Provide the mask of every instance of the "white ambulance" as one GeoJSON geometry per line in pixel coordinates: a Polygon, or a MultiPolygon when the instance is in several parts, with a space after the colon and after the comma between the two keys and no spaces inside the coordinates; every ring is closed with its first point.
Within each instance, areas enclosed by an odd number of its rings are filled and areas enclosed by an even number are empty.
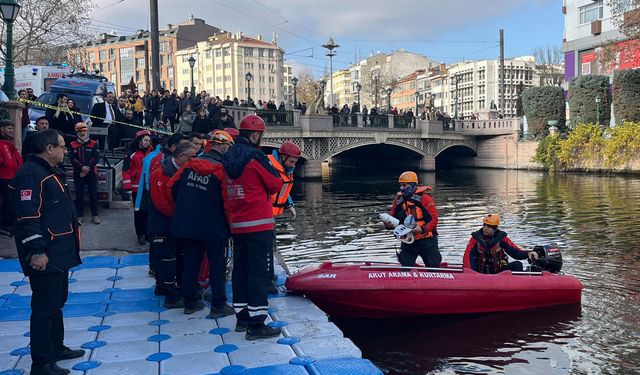
{"type": "Polygon", "coordinates": [[[16,93],[22,89],[32,88],[36,97],[40,96],[43,92],[48,91],[51,85],[58,79],[71,74],[71,68],[65,65],[40,66],[30,65],[26,65],[15,69],[15,87],[16,93]]]}

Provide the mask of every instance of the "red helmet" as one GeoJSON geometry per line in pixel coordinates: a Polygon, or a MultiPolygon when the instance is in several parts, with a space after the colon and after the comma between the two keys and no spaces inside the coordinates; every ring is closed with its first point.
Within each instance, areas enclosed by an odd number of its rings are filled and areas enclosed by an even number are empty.
{"type": "Polygon", "coordinates": [[[301,154],[301,151],[299,147],[295,144],[293,142],[287,141],[282,144],[279,149],[280,154],[289,156],[299,158],[301,154]]]}
{"type": "Polygon", "coordinates": [[[235,139],[239,134],[239,131],[235,128],[224,128],[224,131],[228,133],[231,137],[235,139]]]}
{"type": "Polygon", "coordinates": [[[258,131],[263,133],[266,129],[266,125],[263,119],[256,115],[252,114],[247,116],[242,119],[239,126],[239,130],[258,131]]]}
{"type": "Polygon", "coordinates": [[[151,136],[151,132],[147,130],[139,130],[135,135],[136,140],[138,138],[140,138],[146,136],[151,136]]]}

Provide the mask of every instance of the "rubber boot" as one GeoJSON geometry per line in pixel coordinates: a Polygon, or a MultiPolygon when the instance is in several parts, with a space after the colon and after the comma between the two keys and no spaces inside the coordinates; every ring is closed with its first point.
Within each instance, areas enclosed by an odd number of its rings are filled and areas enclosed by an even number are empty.
{"type": "Polygon", "coordinates": [[[251,317],[249,322],[249,326],[245,336],[246,340],[252,340],[265,339],[274,337],[279,336],[281,332],[280,328],[273,328],[268,326],[264,324],[264,320],[266,319],[266,315],[258,315],[260,316],[251,317]]]}

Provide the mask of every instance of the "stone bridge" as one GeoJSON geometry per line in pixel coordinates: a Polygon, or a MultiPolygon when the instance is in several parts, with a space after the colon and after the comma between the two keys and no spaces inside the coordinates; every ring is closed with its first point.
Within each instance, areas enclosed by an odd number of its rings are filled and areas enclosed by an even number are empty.
{"type": "MultiPolygon", "coordinates": [[[[436,157],[445,151],[454,147],[467,149],[467,154],[473,154],[470,160],[465,160],[460,163],[469,166],[483,166],[502,167],[509,156],[509,143],[517,142],[519,129],[519,119],[487,120],[459,120],[447,127],[440,121],[426,121],[418,120],[411,123],[406,127],[399,127],[393,116],[389,115],[385,127],[366,126],[359,116],[355,125],[335,125],[331,116],[300,116],[298,111],[293,111],[293,124],[287,125],[269,124],[262,142],[263,146],[277,148],[285,141],[292,141],[301,148],[303,162],[295,175],[305,178],[321,178],[323,163],[332,163],[332,158],[346,151],[372,145],[386,145],[399,147],[413,152],[416,157],[416,165],[411,166],[419,170],[434,170],[436,166],[436,157]]],[[[240,108],[230,111],[238,124],[241,118],[252,111],[240,108]]]]}

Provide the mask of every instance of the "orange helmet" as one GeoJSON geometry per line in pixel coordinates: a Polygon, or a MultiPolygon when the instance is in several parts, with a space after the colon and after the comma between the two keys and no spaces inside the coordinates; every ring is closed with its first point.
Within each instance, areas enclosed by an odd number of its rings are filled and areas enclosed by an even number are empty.
{"type": "Polygon", "coordinates": [[[299,147],[295,144],[293,142],[287,141],[282,144],[279,149],[279,153],[283,155],[291,156],[292,157],[299,158],[301,154],[301,151],[299,147]]]}
{"type": "Polygon", "coordinates": [[[399,178],[398,182],[401,183],[418,183],[418,178],[416,173],[411,171],[406,171],[399,176],[399,178]]]}
{"type": "Polygon", "coordinates": [[[482,221],[483,223],[491,226],[498,226],[500,223],[500,216],[497,214],[489,214],[485,216],[482,221]]]}
{"type": "Polygon", "coordinates": [[[78,122],[75,126],[75,132],[79,132],[85,129],[88,129],[87,125],[83,122],[78,122]]]}
{"type": "Polygon", "coordinates": [[[239,125],[239,130],[258,131],[263,133],[266,129],[266,124],[262,118],[254,114],[243,117],[239,125]]]}
{"type": "Polygon", "coordinates": [[[220,144],[234,144],[234,142],[232,136],[225,131],[221,130],[217,130],[211,133],[210,132],[212,142],[220,144]]]}

